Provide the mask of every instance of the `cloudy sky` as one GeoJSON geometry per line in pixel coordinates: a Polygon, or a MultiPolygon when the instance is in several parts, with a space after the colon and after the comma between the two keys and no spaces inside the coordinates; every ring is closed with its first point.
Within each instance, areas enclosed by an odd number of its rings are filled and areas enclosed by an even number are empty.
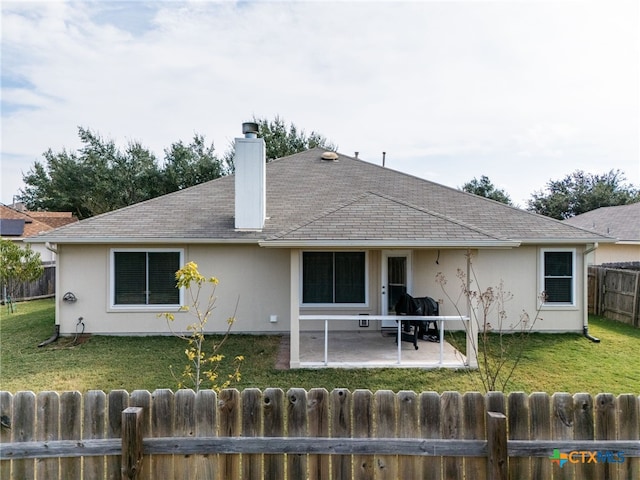
{"type": "Polygon", "coordinates": [[[629,183],[640,187],[639,9],[637,0],[353,2],[107,1],[84,2],[2,2],[2,93],[1,201],[9,204],[22,186],[22,176],[46,150],[78,149],[77,126],[87,127],[122,146],[136,139],[162,158],[164,149],[177,140],[188,141],[199,132],[223,154],[234,137],[241,136],[241,123],[254,117],[281,117],[303,129],[322,133],[344,153],[380,164],[383,150],[389,167],[454,187],[485,174],[523,208],[533,192],[577,169],[596,174],[622,169],[629,183]]]}

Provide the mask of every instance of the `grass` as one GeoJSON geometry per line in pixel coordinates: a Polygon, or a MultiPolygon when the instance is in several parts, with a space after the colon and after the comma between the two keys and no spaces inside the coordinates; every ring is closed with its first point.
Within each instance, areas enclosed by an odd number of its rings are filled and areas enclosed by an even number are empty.
{"type": "MultiPolygon", "coordinates": [[[[176,389],[177,383],[170,373],[169,364],[180,370],[185,364],[185,342],[172,337],[119,337],[93,336],[83,343],[74,345],[72,338],[62,338],[48,346],[39,349],[36,345],[52,334],[54,322],[54,300],[38,300],[17,305],[17,313],[8,314],[4,306],[0,317],[0,390],[15,392],[22,390],[43,391],[87,390],[142,389],[152,391],[158,388],[176,389]]],[[[601,343],[592,343],[579,334],[534,334],[530,337],[521,363],[508,386],[508,391],[589,393],[640,394],[640,329],[593,316],[590,322],[590,333],[601,339],[601,343]]],[[[445,391],[450,390],[463,392],[482,390],[476,373],[443,369],[428,370],[406,369],[367,369],[275,370],[275,365],[280,339],[276,336],[233,335],[225,346],[226,356],[244,355],[246,359],[241,369],[242,379],[236,388],[257,387],[261,389],[272,387],[287,389],[293,387],[309,389],[316,387],[381,390],[445,391]]]]}

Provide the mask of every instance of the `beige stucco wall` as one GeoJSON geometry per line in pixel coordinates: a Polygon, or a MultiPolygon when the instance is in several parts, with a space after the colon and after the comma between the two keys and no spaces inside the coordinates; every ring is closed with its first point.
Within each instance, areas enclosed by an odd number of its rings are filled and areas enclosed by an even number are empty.
{"type": "Polygon", "coordinates": [[[590,263],[597,265],[605,263],[630,262],[636,262],[640,261],[640,244],[600,244],[599,248],[593,252],[593,259],[590,259],[590,263]]]}
{"type": "MultiPolygon", "coordinates": [[[[226,328],[226,319],[234,314],[237,302],[236,322],[232,331],[272,332],[289,331],[289,251],[263,249],[256,246],[226,246],[222,245],[182,246],[177,245],[169,248],[184,248],[184,262],[193,261],[197,263],[201,273],[206,276],[215,276],[220,280],[216,290],[217,302],[213,317],[208,326],[209,331],[221,331],[226,328]],[[277,322],[271,323],[271,315],[276,315],[277,322]]],[[[61,325],[61,334],[74,334],[78,317],[82,317],[87,332],[98,334],[149,334],[170,333],[165,320],[156,316],[164,310],[155,308],[110,309],[110,251],[113,246],[99,245],[59,245],[56,321],[61,325]],[[63,302],[62,297],[67,290],[73,292],[77,299],[75,303],[63,302]]],[[[180,331],[194,319],[189,313],[177,313],[173,328],[180,331]]],[[[148,245],[147,248],[159,248],[159,245],[148,245]]]]}
{"type": "MultiPolygon", "coordinates": [[[[217,302],[213,320],[209,323],[209,331],[220,331],[226,327],[226,319],[233,314],[238,302],[234,332],[277,333],[290,331],[290,252],[285,249],[262,248],[255,245],[173,245],[184,249],[184,261],[195,261],[204,275],[218,277],[217,302]]],[[[114,309],[110,307],[110,253],[112,245],[59,245],[57,303],[56,316],[63,334],[74,334],[78,317],[82,317],[87,332],[98,334],[168,334],[169,329],[164,319],[156,318],[162,310],[144,308],[114,309]],[[62,297],[69,290],[79,299],[74,303],[63,302],[62,297]]],[[[532,246],[508,250],[484,250],[472,252],[473,269],[481,290],[504,281],[504,289],[514,294],[507,306],[507,323],[517,322],[523,310],[535,317],[541,285],[539,277],[540,249],[532,246]]],[[[426,249],[412,251],[413,286],[410,293],[415,296],[429,296],[441,301],[440,315],[466,314],[467,310],[457,273],[458,268],[467,273],[467,250],[426,249]],[[448,280],[444,290],[436,280],[439,274],[448,280]]],[[[582,281],[584,275],[581,248],[577,248],[576,258],[577,291],[575,307],[543,307],[536,329],[543,331],[581,331],[583,320],[581,309],[584,296],[582,281]]],[[[367,252],[368,284],[367,305],[341,309],[300,307],[300,314],[342,313],[380,315],[381,269],[382,252],[378,249],[367,252]]],[[[193,318],[188,313],[177,313],[174,328],[181,331],[193,318]]],[[[332,323],[331,329],[359,328],[355,322],[332,323]]],[[[306,322],[300,329],[322,330],[322,322],[306,322]]],[[[368,330],[376,330],[381,326],[372,320],[368,330]]],[[[161,245],[147,245],[148,248],[157,248],[161,245]]]]}

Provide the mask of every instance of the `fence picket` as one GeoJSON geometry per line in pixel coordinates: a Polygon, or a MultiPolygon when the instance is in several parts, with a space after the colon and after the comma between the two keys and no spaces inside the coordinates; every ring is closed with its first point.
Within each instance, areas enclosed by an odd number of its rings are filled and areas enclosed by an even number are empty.
{"type": "MultiPolygon", "coordinates": [[[[450,391],[443,393],[441,397],[442,421],[442,438],[447,439],[458,439],[462,438],[462,403],[460,393],[450,391]]],[[[444,478],[454,480],[462,480],[464,475],[463,464],[463,457],[443,457],[443,474],[444,478]]]]}
{"type": "MultiPolygon", "coordinates": [[[[174,404],[175,412],[174,416],[173,435],[183,437],[193,437],[195,434],[195,391],[187,389],[180,389],[175,392],[174,399],[174,404]]],[[[181,479],[186,480],[192,480],[195,476],[195,464],[191,455],[174,455],[173,462],[173,479],[177,480],[181,479]]]]}
{"type": "MultiPolygon", "coordinates": [[[[174,421],[175,395],[170,389],[156,389],[152,394],[151,429],[151,437],[168,437],[173,435],[174,421]]],[[[154,455],[151,460],[151,466],[153,474],[155,478],[172,478],[174,473],[173,464],[173,455],[154,455]]]]}
{"type": "MultiPolygon", "coordinates": [[[[307,407],[306,390],[298,388],[293,388],[288,390],[287,395],[287,427],[288,437],[303,437],[307,435],[307,407]]],[[[287,454],[287,466],[288,478],[292,480],[306,478],[307,471],[307,455],[303,454],[287,454]]]]}
{"type": "MultiPolygon", "coordinates": [[[[213,437],[217,436],[217,395],[215,391],[211,390],[199,390],[195,398],[195,416],[196,420],[195,429],[195,437],[213,437]]],[[[194,476],[194,480],[206,480],[218,478],[218,464],[219,458],[217,454],[194,454],[194,462],[196,466],[194,476]]]]}
{"type": "MultiPolygon", "coordinates": [[[[470,440],[480,440],[486,438],[486,430],[485,432],[486,420],[485,398],[481,393],[475,392],[468,392],[463,395],[463,426],[464,438],[470,440]]],[[[473,478],[476,480],[485,480],[487,473],[487,458],[477,457],[475,458],[464,458],[464,468],[466,478],[473,478]]]]}
{"type": "MultiPolygon", "coordinates": [[[[242,411],[242,418],[241,431],[243,437],[257,437],[262,436],[262,392],[256,388],[250,388],[242,391],[241,397],[242,411]]],[[[246,480],[254,480],[262,479],[262,454],[256,454],[243,455],[242,462],[242,478],[246,480]]]]}
{"type": "MultiPolygon", "coordinates": [[[[331,421],[331,436],[334,438],[349,438],[352,434],[351,424],[352,416],[351,412],[352,402],[351,392],[346,389],[334,389],[331,393],[330,401],[331,421]]],[[[332,480],[350,480],[352,477],[352,461],[353,457],[348,455],[335,455],[331,457],[332,480]]]]}
{"type": "MultiPolygon", "coordinates": [[[[551,426],[552,438],[555,440],[569,440],[573,439],[574,416],[573,411],[574,406],[573,397],[567,393],[556,393],[551,397],[552,403],[552,417],[551,426]]],[[[561,480],[570,480],[574,478],[574,465],[569,462],[559,469],[554,472],[554,479],[561,480]]]]}
{"type": "MultiPolygon", "coordinates": [[[[530,423],[531,429],[530,438],[533,440],[551,440],[550,403],[550,399],[547,393],[536,392],[530,395],[529,402],[530,423]]],[[[531,458],[532,478],[538,478],[543,479],[552,478],[552,465],[548,458],[540,457],[531,458]]],[[[559,468],[554,465],[554,470],[559,468]]]]}
{"type": "MultiPolygon", "coordinates": [[[[375,409],[375,436],[378,438],[395,438],[397,435],[397,419],[396,396],[391,390],[380,390],[374,393],[375,409]]],[[[398,458],[394,455],[376,455],[374,464],[375,476],[376,479],[385,479],[394,480],[398,478],[398,458]]]]}
{"type": "MultiPolygon", "coordinates": [[[[275,388],[267,388],[263,394],[263,425],[265,437],[280,437],[284,436],[284,390],[275,388]]],[[[280,480],[284,479],[284,455],[280,455],[264,454],[265,480],[280,480]]]]}
{"type": "MultiPolygon", "coordinates": [[[[508,431],[510,440],[529,440],[530,436],[529,419],[529,408],[527,395],[523,392],[515,392],[509,395],[508,402],[508,431]]],[[[529,458],[515,457],[509,459],[509,477],[513,479],[522,479],[529,478],[531,465],[529,458]]]]}
{"type": "MultiPolygon", "coordinates": [[[[373,393],[368,390],[355,390],[353,394],[353,438],[371,438],[373,435],[373,393]]],[[[373,467],[374,459],[373,455],[354,455],[353,459],[354,463],[354,480],[372,480],[374,477],[374,469],[373,467]]]]}
{"type": "MultiPolygon", "coordinates": [[[[60,434],[59,436],[61,440],[73,440],[81,437],[82,419],[82,395],[77,391],[63,392],[60,396],[60,434]]],[[[81,459],[80,457],[60,459],[60,475],[63,480],[80,480],[82,471],[81,459]]]]}
{"type": "MultiPolygon", "coordinates": [[[[419,409],[420,438],[428,439],[441,438],[441,400],[438,392],[424,392],[420,394],[419,409]]],[[[422,468],[422,479],[439,480],[442,478],[442,457],[437,456],[420,458],[422,468]]]]}
{"type": "MultiPolygon", "coordinates": [[[[105,437],[105,428],[107,397],[103,391],[91,390],[84,394],[83,409],[83,420],[82,439],[101,439],[105,437]]],[[[98,479],[104,479],[106,456],[93,456],[83,458],[83,477],[85,480],[98,479]]]]}
{"type": "MultiPolygon", "coordinates": [[[[219,395],[218,411],[219,425],[219,436],[224,437],[232,437],[240,435],[240,415],[241,411],[240,402],[240,394],[238,390],[234,389],[223,389],[219,395]]],[[[219,472],[220,478],[229,479],[240,478],[240,455],[220,455],[219,472]]]]}
{"type": "MultiPolygon", "coordinates": [[[[329,395],[327,390],[323,388],[314,388],[309,391],[307,395],[308,413],[308,433],[310,437],[329,437],[329,420],[328,399],[329,395]]],[[[329,480],[330,476],[330,463],[328,455],[308,455],[308,475],[309,480],[329,480]]]]}
{"type": "MultiPolygon", "coordinates": [[[[1,423],[0,430],[0,444],[11,442],[11,428],[12,430],[11,420],[13,415],[12,411],[13,395],[7,391],[0,391],[0,419],[1,423]]],[[[11,460],[0,460],[0,478],[6,479],[10,478],[11,468],[11,460]]]]}
{"type": "MultiPolygon", "coordinates": [[[[418,411],[418,397],[416,393],[412,391],[400,391],[397,396],[398,414],[398,437],[403,438],[420,438],[420,425],[418,411]]],[[[399,456],[398,461],[399,464],[398,468],[399,474],[398,478],[407,479],[419,479],[422,475],[421,466],[416,456],[399,456]]]]}
{"type": "MultiPolygon", "coordinates": [[[[122,434],[122,411],[129,406],[129,395],[127,391],[123,390],[112,390],[108,396],[107,431],[106,438],[121,438],[122,434]]],[[[122,462],[120,456],[106,456],[106,476],[107,480],[120,480],[122,476],[121,470],[122,462]]]]}
{"type": "MultiPolygon", "coordinates": [[[[611,394],[598,394],[595,399],[596,410],[595,415],[596,424],[595,425],[595,440],[613,440],[617,439],[616,416],[616,404],[615,397],[611,394]]],[[[597,471],[596,479],[611,479],[614,475],[614,464],[609,462],[598,462],[594,469],[597,471]]]]}
{"type": "MultiPolygon", "coordinates": [[[[59,439],[59,414],[60,410],[59,397],[58,392],[48,391],[38,393],[36,400],[36,439],[40,441],[53,441],[59,439]]],[[[59,472],[60,458],[47,458],[45,459],[38,459],[36,466],[37,479],[41,480],[54,480],[59,478],[59,472]]]]}
{"type": "MultiPolygon", "coordinates": [[[[131,393],[129,404],[132,407],[141,407],[143,410],[140,427],[144,438],[151,437],[151,413],[152,397],[150,392],[146,390],[136,390],[131,393]]],[[[138,480],[150,480],[154,479],[151,470],[151,455],[144,455],[138,476],[138,480]]]]}
{"type": "MultiPolygon", "coordinates": [[[[574,440],[593,440],[595,437],[593,401],[592,397],[588,394],[584,393],[574,394],[574,440]]],[[[584,464],[575,464],[575,478],[582,480],[594,480],[596,471],[589,466],[584,464]]]]}
{"type": "MultiPolygon", "coordinates": [[[[640,397],[636,397],[632,394],[623,394],[618,396],[617,401],[617,410],[618,438],[621,440],[640,440],[640,397]]],[[[640,478],[640,458],[627,458],[623,463],[619,465],[619,480],[631,480],[640,478]]]]}

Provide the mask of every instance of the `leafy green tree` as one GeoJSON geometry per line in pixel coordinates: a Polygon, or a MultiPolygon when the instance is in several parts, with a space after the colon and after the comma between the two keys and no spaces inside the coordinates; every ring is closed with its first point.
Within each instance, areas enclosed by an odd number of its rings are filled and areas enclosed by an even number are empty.
{"type": "Polygon", "coordinates": [[[32,250],[29,244],[22,247],[11,241],[4,239],[0,239],[0,280],[5,296],[14,297],[16,287],[23,282],[29,282],[37,280],[43,273],[44,269],[42,265],[39,253],[32,250]]]}
{"type": "Polygon", "coordinates": [[[601,175],[585,173],[581,170],[577,170],[560,180],[550,180],[546,186],[546,191],[538,191],[533,193],[531,198],[528,202],[528,210],[560,220],[565,219],[602,207],[623,205],[640,201],[640,190],[624,183],[625,179],[624,173],[619,170],[611,170],[607,173],[601,175]]]}
{"type": "Polygon", "coordinates": [[[471,181],[464,184],[461,189],[466,192],[485,197],[509,205],[513,205],[513,204],[509,196],[504,190],[496,188],[487,176],[482,175],[479,181],[474,177],[471,181]]]}
{"type": "MultiPolygon", "coordinates": [[[[318,132],[312,131],[308,136],[304,130],[298,129],[294,123],[287,124],[284,119],[277,115],[273,120],[262,118],[253,117],[253,122],[258,123],[258,137],[264,139],[266,147],[266,156],[267,162],[279,158],[297,153],[311,148],[320,147],[335,151],[337,147],[318,132]]],[[[233,158],[235,149],[233,143],[229,150],[225,153],[224,160],[230,171],[234,171],[233,158]]]]}
{"type": "Polygon", "coordinates": [[[165,152],[165,158],[163,174],[164,190],[168,192],[179,190],[223,176],[225,172],[223,162],[215,154],[213,144],[207,145],[203,136],[195,134],[193,140],[187,146],[181,141],[172,144],[165,152]]]}
{"type": "Polygon", "coordinates": [[[213,145],[207,146],[203,136],[196,134],[192,142],[187,145],[180,141],[173,144],[165,151],[164,168],[160,167],[154,154],[139,142],[130,142],[124,150],[118,149],[112,140],[105,140],[91,130],[79,127],[78,134],[83,146],[76,151],[66,151],[54,152],[50,149],[43,154],[45,162],[36,161],[27,174],[22,176],[26,187],[21,190],[21,199],[30,210],[62,211],[72,211],[81,219],[120,208],[225,175],[222,162],[213,153],[213,145]]]}

